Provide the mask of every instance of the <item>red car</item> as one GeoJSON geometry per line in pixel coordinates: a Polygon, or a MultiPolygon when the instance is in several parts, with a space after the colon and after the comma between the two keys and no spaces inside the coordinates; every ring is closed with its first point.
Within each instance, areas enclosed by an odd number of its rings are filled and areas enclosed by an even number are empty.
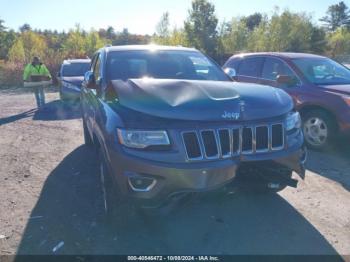
{"type": "Polygon", "coordinates": [[[326,57],[311,54],[297,53],[246,53],[232,56],[224,65],[224,69],[238,82],[246,82],[272,86],[283,89],[292,96],[295,103],[296,108],[301,114],[303,122],[303,128],[306,144],[311,148],[319,150],[327,148],[335,137],[339,134],[350,134],[350,70],[344,66],[326,57]]]}

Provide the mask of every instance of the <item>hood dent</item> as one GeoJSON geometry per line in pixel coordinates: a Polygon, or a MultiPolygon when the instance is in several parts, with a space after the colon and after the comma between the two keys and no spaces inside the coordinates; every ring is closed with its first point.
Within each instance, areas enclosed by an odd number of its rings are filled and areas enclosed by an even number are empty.
{"type": "Polygon", "coordinates": [[[133,110],[158,117],[173,119],[208,121],[213,121],[224,120],[222,116],[225,112],[232,113],[241,113],[241,102],[244,101],[244,117],[242,114],[240,120],[248,120],[261,119],[278,116],[286,113],[294,108],[291,98],[284,91],[271,87],[229,82],[207,81],[164,80],[152,79],[132,79],[125,82],[121,80],[112,81],[113,86],[118,94],[120,105],[133,110]]]}

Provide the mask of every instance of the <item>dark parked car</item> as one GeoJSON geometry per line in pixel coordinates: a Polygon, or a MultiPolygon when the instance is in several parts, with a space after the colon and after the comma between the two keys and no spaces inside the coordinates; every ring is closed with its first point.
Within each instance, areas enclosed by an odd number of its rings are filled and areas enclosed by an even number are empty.
{"type": "Polygon", "coordinates": [[[72,59],[70,60],[64,60],[57,75],[59,83],[59,91],[61,100],[65,101],[68,100],[75,100],[79,99],[80,95],[80,89],[84,78],[84,74],[89,70],[91,61],[90,59],[72,59]]]}
{"type": "Polygon", "coordinates": [[[326,57],[309,54],[297,53],[252,53],[248,54],[233,55],[225,64],[224,69],[233,68],[236,74],[234,79],[239,82],[254,83],[273,86],[283,89],[293,97],[297,109],[300,113],[303,121],[303,128],[306,144],[313,149],[324,149],[328,147],[334,138],[341,134],[350,134],[350,70],[342,65],[326,57]]]}
{"type": "Polygon", "coordinates": [[[85,143],[98,149],[100,162],[101,179],[104,190],[106,212],[111,211],[117,206],[118,199],[126,201],[131,199],[142,206],[153,207],[160,205],[168,200],[192,193],[218,189],[231,182],[242,182],[257,190],[277,192],[287,186],[296,186],[297,181],[291,178],[292,171],[296,171],[303,178],[306,153],[303,147],[303,137],[300,127],[301,121],[298,112],[294,111],[293,101],[289,95],[281,90],[266,86],[262,87],[252,84],[234,83],[221,68],[197,50],[179,47],[133,46],[123,47],[106,47],[99,50],[92,59],[91,69],[86,73],[81,94],[81,102],[85,143]]]}

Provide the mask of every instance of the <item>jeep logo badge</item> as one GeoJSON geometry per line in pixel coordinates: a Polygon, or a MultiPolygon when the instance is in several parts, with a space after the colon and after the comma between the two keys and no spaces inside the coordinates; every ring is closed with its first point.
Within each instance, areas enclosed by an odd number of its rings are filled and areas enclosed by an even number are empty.
{"type": "Polygon", "coordinates": [[[223,113],[222,118],[227,119],[238,120],[240,117],[240,113],[230,112],[228,112],[224,111],[224,115],[223,113]]]}

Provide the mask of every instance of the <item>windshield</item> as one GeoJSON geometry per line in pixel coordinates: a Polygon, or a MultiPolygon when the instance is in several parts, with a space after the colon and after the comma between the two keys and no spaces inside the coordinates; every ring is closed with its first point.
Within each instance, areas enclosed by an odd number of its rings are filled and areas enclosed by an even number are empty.
{"type": "Polygon", "coordinates": [[[63,78],[64,77],[83,76],[89,70],[90,64],[89,62],[84,62],[86,63],[68,63],[63,65],[62,74],[63,78]]]}
{"type": "Polygon", "coordinates": [[[126,51],[128,52],[117,51],[109,53],[107,63],[108,63],[107,70],[108,78],[112,80],[122,79],[122,80],[143,78],[145,77],[161,79],[175,79],[198,80],[230,81],[229,77],[223,72],[221,68],[211,61],[201,53],[193,51],[151,51],[143,50],[141,51],[126,51]]]}
{"type": "Polygon", "coordinates": [[[294,63],[309,81],[317,85],[335,85],[350,84],[350,70],[336,62],[330,59],[326,58],[299,58],[297,59],[293,59],[294,63]]]}

